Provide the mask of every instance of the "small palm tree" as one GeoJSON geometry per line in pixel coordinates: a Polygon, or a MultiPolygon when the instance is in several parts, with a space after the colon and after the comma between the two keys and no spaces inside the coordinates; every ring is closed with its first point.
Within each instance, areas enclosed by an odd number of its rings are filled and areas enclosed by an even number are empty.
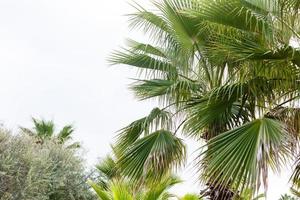
{"type": "Polygon", "coordinates": [[[162,178],[159,182],[154,182],[151,184],[146,186],[140,187],[137,189],[136,185],[132,184],[132,182],[123,179],[110,181],[108,189],[106,189],[92,182],[89,182],[92,187],[95,191],[101,200],[166,200],[170,199],[175,196],[169,193],[168,189],[176,184],[182,182],[178,178],[171,176],[162,178]]]}
{"type": "Polygon", "coordinates": [[[180,198],[168,192],[168,189],[177,184],[182,182],[179,178],[173,175],[169,174],[165,174],[161,176],[157,176],[152,170],[149,170],[147,175],[142,179],[138,182],[132,181],[131,177],[126,176],[123,170],[117,162],[120,156],[118,150],[114,147],[112,147],[113,151],[113,155],[108,155],[99,162],[96,166],[99,175],[97,179],[89,182],[98,195],[100,199],[105,200],[116,200],[120,198],[130,199],[143,200],[163,200],[174,199],[175,197],[179,200],[202,200],[199,196],[192,194],[186,194],[184,197],[180,198]],[[125,196],[121,196],[125,194],[125,196]]]}
{"type": "MultiPolygon", "coordinates": [[[[53,121],[40,120],[33,118],[32,119],[34,125],[33,128],[29,129],[31,128],[20,127],[21,131],[29,135],[37,138],[37,143],[42,143],[45,141],[43,140],[48,140],[52,139],[56,141],[56,142],[60,144],[64,144],[72,139],[71,135],[73,134],[74,130],[73,126],[71,125],[67,125],[62,128],[58,133],[55,133],[55,125],[53,121]]],[[[80,143],[76,142],[69,145],[67,146],[70,148],[80,148],[80,143]]]]}

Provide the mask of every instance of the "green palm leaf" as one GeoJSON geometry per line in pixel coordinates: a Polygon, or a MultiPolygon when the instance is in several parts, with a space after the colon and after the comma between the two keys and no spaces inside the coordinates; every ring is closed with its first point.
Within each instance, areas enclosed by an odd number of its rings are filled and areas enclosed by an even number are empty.
{"type": "Polygon", "coordinates": [[[171,113],[168,112],[164,110],[162,110],[158,108],[154,108],[149,114],[149,115],[142,118],[133,122],[125,128],[121,129],[117,137],[117,143],[115,147],[117,154],[121,154],[131,145],[135,142],[142,136],[148,136],[151,131],[156,130],[159,128],[163,128],[170,129],[172,128],[171,113]]]}
{"type": "Polygon", "coordinates": [[[37,136],[43,138],[51,138],[53,136],[55,127],[53,121],[37,120],[39,119],[32,118],[32,120],[34,124],[34,130],[37,136]]]}
{"type": "Polygon", "coordinates": [[[101,187],[95,183],[91,181],[88,181],[89,185],[91,186],[98,196],[100,200],[113,200],[113,199],[110,194],[101,187]]]}
{"type": "MultiPolygon", "coordinates": [[[[189,15],[193,15],[201,20],[207,20],[214,23],[221,24],[228,27],[233,27],[244,31],[257,32],[261,32],[272,31],[269,29],[269,25],[267,16],[261,14],[267,14],[267,12],[254,12],[257,10],[250,9],[245,6],[250,5],[244,3],[248,1],[230,0],[219,0],[215,1],[203,0],[201,1],[193,1],[198,9],[190,10],[186,12],[189,15]]],[[[260,11],[263,9],[261,7],[260,11]]]]}
{"type": "Polygon", "coordinates": [[[61,143],[65,143],[64,142],[71,139],[71,136],[74,131],[74,129],[72,125],[67,125],[69,126],[64,126],[60,132],[58,133],[57,138],[60,142],[61,140],[61,143]]]}
{"type": "Polygon", "coordinates": [[[169,199],[174,195],[172,195],[167,192],[166,191],[173,186],[179,183],[181,183],[181,181],[178,177],[172,176],[163,177],[163,178],[157,182],[152,183],[149,187],[148,192],[147,190],[143,196],[142,200],[158,200],[169,199]]]}
{"type": "Polygon", "coordinates": [[[107,177],[109,179],[113,179],[117,174],[117,168],[115,160],[110,156],[106,156],[105,158],[101,160],[99,164],[96,165],[97,170],[107,177]]]}
{"type": "Polygon", "coordinates": [[[172,103],[177,102],[186,101],[191,98],[192,94],[197,93],[197,91],[201,91],[201,85],[200,85],[195,81],[183,79],[181,80],[173,80],[157,79],[153,79],[151,80],[140,80],[135,83],[134,84],[131,88],[135,93],[135,94],[138,98],[143,100],[146,99],[155,97],[159,97],[159,99],[162,102],[172,103]]]}
{"type": "Polygon", "coordinates": [[[129,185],[123,182],[119,181],[114,181],[111,187],[112,194],[113,196],[113,200],[134,200],[131,190],[129,185]]]}
{"type": "Polygon", "coordinates": [[[171,132],[164,130],[159,130],[144,137],[138,140],[130,146],[123,156],[120,158],[119,163],[125,175],[132,177],[133,179],[137,179],[141,177],[150,171],[155,172],[157,177],[161,177],[164,173],[164,172],[176,167],[180,166],[185,160],[186,154],[184,145],[181,140],[175,136],[171,132]]]}
{"type": "Polygon", "coordinates": [[[120,52],[115,52],[108,61],[112,63],[113,64],[124,64],[134,66],[138,68],[145,69],[160,71],[170,73],[176,73],[176,67],[172,66],[172,64],[167,61],[162,60],[143,54],[132,51],[126,50],[128,51],[120,52]]]}
{"type": "Polygon", "coordinates": [[[231,99],[220,99],[214,100],[204,97],[205,98],[195,99],[190,101],[187,107],[187,115],[186,120],[184,124],[184,132],[187,136],[191,136],[199,139],[201,135],[201,137],[207,140],[225,131],[229,128],[234,127],[240,125],[240,121],[249,121],[251,115],[246,106],[239,102],[231,99]]]}
{"type": "Polygon", "coordinates": [[[296,187],[293,187],[290,189],[292,194],[297,197],[300,198],[300,195],[299,186],[294,186],[296,187]]]}
{"type": "Polygon", "coordinates": [[[162,38],[170,33],[169,24],[165,21],[164,17],[155,13],[149,11],[137,4],[134,7],[136,8],[137,12],[129,15],[130,19],[130,27],[139,29],[139,27],[143,29],[145,33],[150,33],[150,37],[157,39],[162,42],[162,38]]]}
{"type": "Polygon", "coordinates": [[[259,187],[261,179],[266,187],[267,185],[268,168],[270,167],[274,170],[280,170],[280,168],[287,160],[290,154],[288,147],[286,145],[289,140],[287,132],[284,125],[280,122],[272,119],[262,118],[245,124],[242,126],[224,133],[210,140],[207,145],[207,150],[204,151],[205,157],[201,162],[205,168],[203,169],[205,172],[203,178],[214,184],[234,187],[238,188],[242,191],[249,186],[255,190],[259,187]]]}
{"type": "Polygon", "coordinates": [[[153,45],[142,43],[132,40],[129,39],[127,42],[129,47],[135,52],[138,52],[154,56],[157,56],[163,58],[167,58],[166,54],[162,51],[164,50],[157,48],[159,47],[154,47],[153,45]]]}

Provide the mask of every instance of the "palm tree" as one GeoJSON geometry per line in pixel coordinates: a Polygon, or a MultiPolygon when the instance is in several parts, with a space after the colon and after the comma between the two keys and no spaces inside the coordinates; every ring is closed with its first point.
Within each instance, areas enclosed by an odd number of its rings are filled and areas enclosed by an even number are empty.
{"type": "Polygon", "coordinates": [[[102,186],[92,182],[89,182],[90,184],[101,200],[120,200],[118,199],[127,200],[167,200],[175,196],[168,192],[168,189],[174,185],[181,182],[178,178],[171,176],[167,176],[163,178],[158,182],[153,182],[150,184],[144,184],[141,188],[141,186],[138,187],[130,182],[123,179],[118,179],[110,180],[108,188],[103,188],[102,186]]]}
{"type": "MultiPolygon", "coordinates": [[[[186,158],[185,145],[179,134],[206,142],[197,162],[201,181],[208,186],[202,193],[211,199],[222,200],[239,196],[247,189],[252,190],[252,195],[258,191],[262,182],[266,190],[268,185],[267,179],[269,168],[277,172],[294,157],[299,136],[300,118],[300,110],[297,106],[299,99],[300,50],[296,47],[300,38],[299,1],[287,0],[164,0],[153,4],[154,10],[148,10],[136,4],[137,13],[130,15],[130,25],[134,28],[142,29],[150,39],[150,44],[129,40],[126,50],[116,51],[110,58],[111,64],[123,64],[135,67],[141,73],[131,88],[139,100],[156,99],[162,108],[154,108],[149,115],[135,121],[120,131],[116,147],[120,156],[117,162],[121,167],[125,174],[136,181],[152,170],[159,176],[181,166],[186,158]]],[[[293,180],[300,180],[300,167],[296,167],[293,180]]]]}
{"type": "MultiPolygon", "coordinates": [[[[72,139],[71,135],[73,134],[74,130],[73,126],[71,125],[67,125],[62,128],[58,133],[55,133],[55,125],[53,121],[37,120],[39,119],[32,118],[33,123],[34,127],[30,129],[24,127],[20,127],[21,131],[29,135],[38,138],[37,143],[42,143],[46,140],[50,140],[51,139],[55,140],[58,144],[63,144],[71,140],[72,139]]],[[[67,146],[70,148],[80,148],[80,143],[76,142],[69,145],[67,146]]]]}
{"type": "MultiPolygon", "coordinates": [[[[102,159],[100,161],[96,166],[97,171],[99,176],[93,181],[89,181],[90,184],[95,191],[98,195],[100,199],[106,200],[108,197],[110,200],[114,200],[122,197],[131,199],[150,200],[161,200],[174,199],[176,196],[168,192],[168,189],[177,184],[182,182],[179,178],[173,175],[169,174],[165,174],[158,179],[152,174],[148,173],[146,177],[138,182],[132,182],[130,178],[126,176],[120,167],[117,163],[118,155],[115,147],[112,147],[113,151],[112,155],[108,155],[102,159]]],[[[187,194],[182,197],[176,197],[180,200],[201,200],[200,196],[193,194],[187,194]]]]}

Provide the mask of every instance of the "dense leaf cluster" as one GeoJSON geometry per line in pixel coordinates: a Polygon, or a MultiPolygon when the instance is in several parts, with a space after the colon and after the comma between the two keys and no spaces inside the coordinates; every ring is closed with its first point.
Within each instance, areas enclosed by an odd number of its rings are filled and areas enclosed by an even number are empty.
{"type": "Polygon", "coordinates": [[[68,148],[64,145],[59,143],[55,140],[49,139],[41,143],[34,137],[24,133],[14,134],[2,129],[0,131],[0,199],[3,200],[84,200],[94,200],[96,199],[86,183],[86,179],[87,179],[83,161],[77,149],[72,148],[68,148]]]}

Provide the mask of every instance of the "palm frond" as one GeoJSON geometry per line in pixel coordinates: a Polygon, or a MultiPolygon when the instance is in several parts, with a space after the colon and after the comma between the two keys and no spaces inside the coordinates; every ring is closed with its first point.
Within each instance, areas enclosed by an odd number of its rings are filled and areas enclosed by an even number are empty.
{"type": "Polygon", "coordinates": [[[113,200],[134,200],[134,198],[130,188],[129,184],[126,183],[121,181],[114,181],[111,186],[112,196],[113,196],[113,200]]]}
{"type": "Polygon", "coordinates": [[[150,73],[150,75],[163,74],[171,76],[175,76],[177,75],[177,71],[176,67],[171,64],[168,60],[164,60],[157,58],[152,57],[143,53],[138,53],[132,50],[126,50],[122,52],[120,51],[114,52],[109,59],[109,62],[113,64],[121,64],[130,65],[135,67],[138,69],[143,70],[143,69],[150,73]]]}
{"type": "Polygon", "coordinates": [[[292,194],[297,197],[299,198],[300,197],[300,193],[299,188],[292,187],[291,189],[290,189],[292,194]]]}
{"type": "Polygon", "coordinates": [[[181,183],[181,181],[178,177],[172,176],[167,176],[165,177],[164,177],[160,180],[157,182],[155,182],[150,185],[148,190],[144,194],[142,199],[145,200],[158,200],[169,199],[172,195],[167,192],[168,189],[175,185],[179,183],[181,183]]]}
{"type": "Polygon", "coordinates": [[[285,123],[287,129],[293,138],[293,143],[291,143],[291,147],[294,147],[295,150],[296,148],[299,137],[300,131],[300,110],[299,108],[289,107],[284,107],[280,106],[271,110],[270,112],[266,113],[266,116],[268,116],[268,118],[272,118],[280,121],[284,123],[285,123]]]}
{"type": "Polygon", "coordinates": [[[100,161],[96,166],[97,169],[101,176],[105,176],[103,178],[107,179],[104,181],[112,180],[117,177],[119,176],[118,167],[117,169],[117,164],[114,158],[111,157],[113,156],[107,156],[101,160],[100,161]]]}
{"type": "Polygon", "coordinates": [[[53,122],[54,121],[37,120],[39,119],[32,118],[32,120],[34,124],[34,131],[35,131],[37,136],[43,138],[51,138],[53,136],[54,132],[55,126],[53,122]]]}
{"type": "Polygon", "coordinates": [[[151,55],[153,56],[157,56],[163,58],[167,58],[166,53],[164,53],[164,50],[160,49],[158,48],[160,47],[156,47],[150,44],[141,43],[130,39],[126,41],[129,47],[130,47],[132,51],[137,52],[138,52],[151,55]]]}
{"type": "Polygon", "coordinates": [[[189,51],[192,49],[194,41],[192,39],[197,36],[196,35],[193,30],[189,23],[184,23],[187,22],[187,21],[184,16],[179,13],[178,10],[181,6],[178,4],[180,1],[164,1],[164,3],[162,4],[156,4],[157,6],[166,18],[168,21],[168,23],[171,28],[171,35],[175,38],[177,42],[180,46],[181,50],[185,51],[189,51]]]}
{"type": "Polygon", "coordinates": [[[246,1],[228,0],[220,0],[216,1],[203,0],[199,1],[193,1],[196,5],[194,10],[189,10],[184,13],[195,17],[200,19],[198,20],[205,20],[222,25],[229,27],[233,27],[244,31],[253,32],[257,32],[270,34],[269,22],[268,16],[264,15],[263,16],[263,12],[255,12],[256,10],[251,9],[245,6],[246,5],[241,3],[246,1]]]}
{"type": "Polygon", "coordinates": [[[60,132],[59,132],[57,136],[56,136],[58,140],[62,143],[64,143],[66,141],[71,139],[71,136],[74,131],[74,129],[72,125],[66,125],[68,126],[64,126],[60,132]]]}
{"type": "Polygon", "coordinates": [[[137,11],[134,13],[129,15],[130,19],[129,18],[130,23],[130,27],[134,29],[142,29],[145,33],[150,34],[150,37],[154,39],[158,39],[159,43],[160,42],[164,40],[171,40],[171,44],[172,43],[174,42],[172,38],[168,36],[170,32],[169,26],[164,17],[153,12],[149,11],[138,4],[134,5],[137,11]]]}
{"type": "Polygon", "coordinates": [[[100,200],[115,200],[110,194],[101,187],[95,183],[91,181],[88,181],[88,184],[91,186],[98,196],[100,200]]]}
{"type": "Polygon", "coordinates": [[[207,145],[207,150],[204,151],[205,157],[201,162],[204,170],[203,178],[213,184],[217,185],[230,186],[242,191],[249,186],[253,191],[257,191],[262,180],[266,189],[267,187],[268,168],[271,167],[274,171],[279,171],[281,166],[287,162],[290,155],[290,151],[286,144],[290,139],[284,125],[280,122],[272,119],[262,118],[245,124],[237,128],[224,133],[210,140],[207,145]]]}
{"type": "Polygon", "coordinates": [[[125,128],[121,129],[117,137],[117,143],[114,149],[118,152],[123,152],[131,145],[138,140],[141,136],[145,136],[149,135],[149,133],[155,130],[162,128],[168,129],[172,129],[172,126],[171,115],[168,111],[162,110],[158,108],[154,108],[149,114],[149,115],[137,120],[133,122],[125,128]]]}
{"type": "Polygon", "coordinates": [[[191,136],[199,139],[201,137],[207,140],[231,128],[238,126],[242,122],[249,121],[251,114],[248,108],[240,102],[230,99],[226,99],[210,100],[209,98],[203,97],[205,98],[195,99],[188,104],[186,120],[184,124],[184,132],[187,136],[191,136]]]}
{"type": "Polygon", "coordinates": [[[170,104],[178,102],[186,101],[191,98],[193,94],[195,94],[203,89],[200,84],[199,85],[196,81],[184,79],[175,80],[159,79],[153,79],[151,80],[139,80],[133,84],[131,88],[135,93],[136,97],[142,100],[149,99],[149,98],[158,97],[160,101],[160,102],[170,104]]]}
{"type": "Polygon", "coordinates": [[[122,169],[124,174],[136,179],[145,175],[150,171],[156,172],[157,177],[161,177],[164,173],[164,172],[168,171],[174,167],[179,167],[185,160],[186,155],[185,146],[181,140],[175,136],[171,132],[164,130],[159,130],[144,137],[138,140],[130,146],[118,162],[122,169]]]}

